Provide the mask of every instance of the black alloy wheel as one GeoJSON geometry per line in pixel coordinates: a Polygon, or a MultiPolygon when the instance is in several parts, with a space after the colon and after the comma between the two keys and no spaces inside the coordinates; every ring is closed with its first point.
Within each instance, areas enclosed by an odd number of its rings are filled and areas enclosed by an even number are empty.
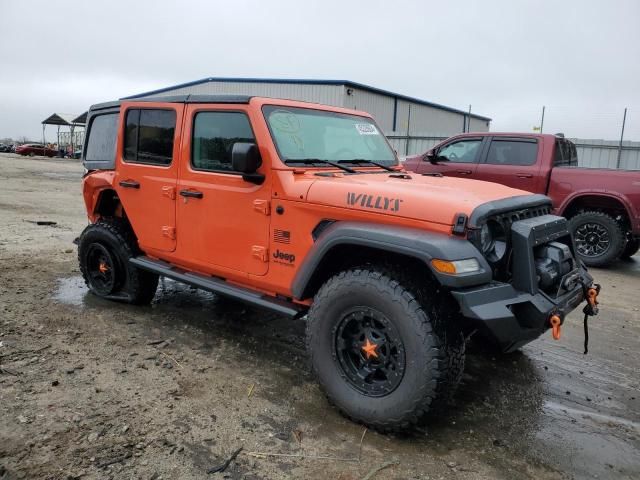
{"type": "Polygon", "coordinates": [[[117,283],[117,267],[115,263],[114,258],[107,248],[102,243],[91,243],[88,248],[86,254],[86,260],[88,279],[91,287],[100,295],[106,296],[111,294],[115,290],[117,283]]]}
{"type": "Polygon", "coordinates": [[[405,349],[401,338],[396,328],[383,313],[368,307],[359,306],[346,313],[337,325],[335,336],[334,354],[340,368],[352,386],[366,396],[377,397],[388,395],[395,390],[402,380],[405,370],[405,349]]]}
{"type": "Polygon", "coordinates": [[[603,255],[610,248],[611,240],[608,230],[598,223],[586,223],[579,226],[576,230],[574,235],[577,249],[579,254],[588,257],[593,257],[603,255]]]}
{"type": "Polygon", "coordinates": [[[610,265],[622,254],[626,241],[626,235],[620,222],[614,217],[606,212],[594,211],[586,211],[569,218],[569,228],[574,238],[577,256],[589,267],[605,267],[610,265]]]}

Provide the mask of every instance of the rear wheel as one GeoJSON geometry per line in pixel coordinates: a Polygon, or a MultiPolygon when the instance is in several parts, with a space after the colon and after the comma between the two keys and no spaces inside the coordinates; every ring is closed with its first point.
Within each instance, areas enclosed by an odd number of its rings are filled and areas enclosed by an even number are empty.
{"type": "Polygon", "coordinates": [[[619,223],[611,216],[604,212],[588,211],[574,216],[568,221],[575,241],[577,254],[587,266],[596,267],[604,267],[616,260],[622,254],[625,243],[625,235],[619,223]]]}
{"type": "Polygon", "coordinates": [[[629,258],[636,254],[640,248],[640,239],[629,239],[626,244],[621,255],[621,258],[629,258]]]}
{"type": "Polygon", "coordinates": [[[341,273],[328,280],[318,292],[308,315],[307,332],[307,345],[313,370],[329,400],[351,419],[384,431],[404,428],[418,421],[429,409],[439,392],[439,386],[447,371],[442,345],[433,328],[431,320],[414,295],[396,280],[382,273],[366,269],[353,269],[341,273]]]}
{"type": "Polygon", "coordinates": [[[158,275],[136,268],[129,263],[129,259],[138,253],[137,243],[127,227],[120,222],[108,222],[103,221],[90,225],[80,235],[78,254],[80,269],[86,284],[91,292],[100,297],[136,304],[149,304],[157,291],[158,275]]]}

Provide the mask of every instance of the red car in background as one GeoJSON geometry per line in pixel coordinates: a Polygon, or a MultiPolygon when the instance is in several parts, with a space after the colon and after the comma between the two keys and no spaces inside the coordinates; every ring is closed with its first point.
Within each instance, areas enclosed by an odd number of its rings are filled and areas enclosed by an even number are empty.
{"type": "Polygon", "coordinates": [[[33,156],[37,155],[42,156],[52,157],[58,154],[57,150],[47,147],[41,144],[25,144],[16,147],[15,153],[25,156],[33,156]]]}

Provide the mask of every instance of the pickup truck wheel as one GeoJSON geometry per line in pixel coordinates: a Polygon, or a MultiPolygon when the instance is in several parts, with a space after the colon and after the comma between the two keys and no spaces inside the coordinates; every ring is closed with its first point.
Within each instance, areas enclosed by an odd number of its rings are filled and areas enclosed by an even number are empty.
{"type": "Polygon", "coordinates": [[[575,240],[577,253],[587,266],[594,267],[604,267],[616,260],[622,254],[625,243],[625,236],[619,223],[611,216],[603,212],[587,211],[574,216],[568,221],[575,240]]]}
{"type": "Polygon", "coordinates": [[[119,222],[112,222],[100,221],[85,228],[79,239],[78,258],[82,275],[90,291],[99,297],[122,301],[133,304],[149,304],[156,293],[159,276],[153,273],[138,269],[130,265],[129,261],[138,251],[136,242],[128,228],[119,222]]]}
{"type": "Polygon", "coordinates": [[[380,272],[364,269],[354,269],[339,273],[324,284],[316,295],[308,316],[306,341],[312,368],[330,402],[351,419],[383,431],[403,429],[417,422],[428,410],[439,392],[440,379],[446,376],[447,368],[441,343],[433,328],[431,320],[414,295],[396,280],[380,272]]]}
{"type": "Polygon", "coordinates": [[[640,240],[636,239],[632,239],[628,240],[625,246],[621,255],[621,258],[629,258],[636,254],[640,248],[640,240]]]}

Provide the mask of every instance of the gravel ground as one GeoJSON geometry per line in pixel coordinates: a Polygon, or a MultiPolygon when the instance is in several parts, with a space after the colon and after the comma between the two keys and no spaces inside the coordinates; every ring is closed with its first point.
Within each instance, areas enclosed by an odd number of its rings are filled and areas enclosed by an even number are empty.
{"type": "Polygon", "coordinates": [[[601,315],[591,322],[590,354],[582,355],[582,320],[578,311],[570,316],[559,343],[546,335],[517,354],[499,357],[478,351],[470,354],[462,385],[449,413],[401,436],[383,436],[343,419],[325,400],[308,372],[302,339],[303,325],[164,280],[151,307],[133,307],[99,300],[87,294],[78,271],[74,240],[86,223],[80,183],[83,168],[76,161],[19,157],[0,153],[0,480],[41,478],[242,479],[312,478],[361,479],[378,466],[386,467],[367,478],[408,479],[471,479],[640,478],[639,310],[640,256],[593,274],[603,286],[601,315]],[[242,450],[224,473],[206,473],[242,446],[242,450]]]}

